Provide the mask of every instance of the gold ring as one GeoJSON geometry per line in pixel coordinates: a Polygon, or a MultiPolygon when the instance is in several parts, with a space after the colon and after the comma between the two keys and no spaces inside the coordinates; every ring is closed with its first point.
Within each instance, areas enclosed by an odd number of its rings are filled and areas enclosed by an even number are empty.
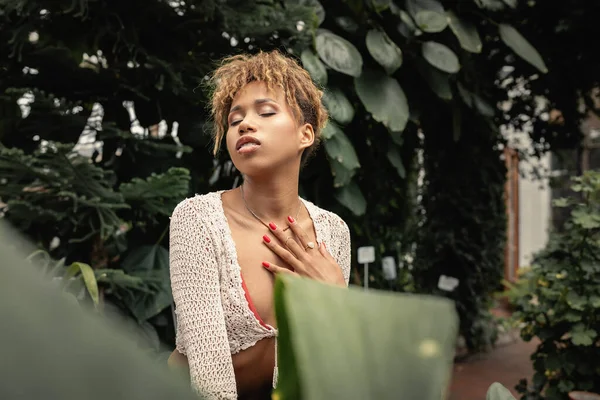
{"type": "Polygon", "coordinates": [[[305,251],[309,249],[314,249],[315,245],[312,241],[310,242],[308,242],[305,248],[305,251]]]}

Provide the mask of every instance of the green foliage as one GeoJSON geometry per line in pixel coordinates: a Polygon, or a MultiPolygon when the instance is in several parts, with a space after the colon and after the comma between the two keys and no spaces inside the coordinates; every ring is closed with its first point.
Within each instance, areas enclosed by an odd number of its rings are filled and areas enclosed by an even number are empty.
{"type": "MultiPolygon", "coordinates": [[[[443,398],[448,391],[458,327],[458,318],[452,302],[442,298],[410,294],[395,294],[351,288],[344,289],[293,276],[280,275],[275,282],[275,305],[279,331],[278,350],[279,380],[273,399],[287,400],[343,398],[348,399],[396,399],[401,398],[431,400],[443,398]],[[323,325],[329,326],[326,330],[313,329],[323,325]]],[[[496,382],[491,385],[485,400],[515,400],[504,386],[496,382]]]]}
{"type": "Polygon", "coordinates": [[[600,357],[599,337],[600,327],[599,313],[600,303],[600,222],[600,172],[586,172],[583,176],[575,178],[571,189],[581,194],[581,198],[563,199],[555,203],[555,207],[570,207],[571,215],[563,230],[552,233],[547,247],[536,256],[531,267],[510,290],[517,311],[514,317],[524,324],[520,334],[526,341],[536,337],[541,341],[532,357],[535,373],[530,387],[523,381],[519,388],[526,399],[564,399],[571,390],[583,390],[600,393],[600,371],[597,361],[600,357]]]}
{"type": "Polygon", "coordinates": [[[445,299],[423,296],[365,292],[360,289],[348,289],[336,288],[304,279],[283,276],[276,283],[275,296],[276,312],[281,336],[278,341],[280,382],[278,390],[280,399],[326,399],[335,398],[358,399],[374,398],[381,399],[396,399],[400,393],[407,398],[439,399],[449,380],[455,345],[458,320],[452,303],[445,299]],[[334,327],[326,330],[315,330],[307,327],[325,325],[334,327]],[[316,312],[313,304],[328,304],[316,312]]]}
{"type": "MultiPolygon", "coordinates": [[[[503,141],[492,127],[500,123],[495,105],[507,95],[494,84],[503,62],[516,54],[539,67],[531,49],[513,33],[504,45],[498,23],[522,30],[520,15],[527,6],[515,11],[498,0],[466,2],[411,0],[405,2],[316,0],[288,1],[206,1],[50,2],[17,0],[2,3],[0,38],[0,141],[2,145],[0,196],[5,216],[54,257],[88,264],[97,271],[113,271],[102,278],[110,299],[137,320],[146,318],[166,333],[172,326],[168,308],[156,313],[166,302],[118,295],[107,281],[114,278],[127,288],[134,276],[118,274],[124,260],[146,246],[166,246],[167,218],[174,205],[189,194],[231,188],[240,178],[223,153],[216,162],[209,153],[206,77],[220,58],[234,53],[280,48],[297,57],[326,92],[325,102],[334,121],[324,133],[324,147],[301,173],[301,195],[341,215],[351,227],[354,248],[365,244],[377,246],[379,256],[393,256],[407,267],[418,249],[426,269],[403,270],[396,282],[386,282],[376,268],[371,286],[431,292],[445,266],[428,242],[429,233],[417,236],[417,228],[433,215],[443,222],[425,226],[446,231],[440,238],[459,237],[482,245],[463,248],[449,241],[444,253],[448,260],[462,259],[456,274],[452,265],[448,274],[474,276],[457,302],[462,325],[479,315],[485,297],[496,274],[500,234],[481,244],[479,228],[457,233],[464,226],[485,225],[500,232],[502,185],[495,164],[485,161],[498,155],[488,150],[503,141]],[[437,197],[462,199],[462,192],[446,185],[430,185],[423,193],[418,193],[419,149],[431,163],[425,168],[428,182],[441,182],[449,171],[453,182],[486,166],[473,184],[490,190],[461,200],[475,205],[473,211],[493,209],[482,216],[467,212],[457,225],[443,213],[428,209],[437,197]],[[426,143],[447,143],[448,138],[455,138],[473,159],[459,170],[446,163],[444,168],[432,168],[439,153],[426,143]],[[456,116],[441,123],[426,125],[439,114],[456,116]],[[461,125],[458,121],[476,121],[476,128],[461,125]],[[427,206],[417,210],[418,194],[427,206]],[[412,281],[411,273],[428,277],[412,281]],[[423,146],[419,132],[427,139],[423,146]],[[476,135],[464,134],[470,128],[476,135]]],[[[534,68],[524,63],[514,73],[531,74],[534,68]]]]}

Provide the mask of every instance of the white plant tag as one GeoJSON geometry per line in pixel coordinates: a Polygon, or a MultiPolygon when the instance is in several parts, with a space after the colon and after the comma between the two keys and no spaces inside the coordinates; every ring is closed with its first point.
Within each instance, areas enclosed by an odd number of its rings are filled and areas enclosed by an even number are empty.
{"type": "Polygon", "coordinates": [[[375,248],[372,246],[366,246],[358,248],[357,253],[357,262],[360,264],[366,264],[371,263],[375,261],[375,248]]]}
{"type": "Polygon", "coordinates": [[[445,276],[446,275],[442,275],[439,277],[438,284],[438,288],[445,291],[450,292],[454,291],[455,289],[459,284],[459,280],[457,278],[445,276]]]}
{"type": "Polygon", "coordinates": [[[390,256],[382,258],[382,265],[383,275],[386,280],[393,280],[397,278],[396,264],[394,258],[390,256]]]}

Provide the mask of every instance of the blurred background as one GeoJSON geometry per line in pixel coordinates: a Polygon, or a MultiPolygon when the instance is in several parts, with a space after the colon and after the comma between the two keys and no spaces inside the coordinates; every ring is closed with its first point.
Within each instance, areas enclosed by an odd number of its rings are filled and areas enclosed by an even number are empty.
{"type": "Polygon", "coordinates": [[[332,116],[321,149],[301,174],[301,196],[340,215],[350,226],[353,248],[351,284],[387,291],[433,294],[454,299],[461,322],[450,399],[482,399],[491,382],[498,381],[524,399],[567,399],[574,390],[600,393],[600,263],[600,92],[600,56],[593,43],[600,34],[600,3],[593,1],[554,2],[529,0],[125,0],[2,0],[0,6],[0,215],[35,245],[23,250],[58,278],[66,280],[77,301],[93,304],[99,312],[117,316],[138,339],[138,346],[163,363],[174,346],[174,324],[168,265],[168,219],[175,205],[188,196],[238,186],[241,178],[224,152],[212,158],[206,79],[222,56],[278,49],[298,59],[325,93],[323,101],[332,116]],[[374,247],[375,257],[366,273],[357,256],[359,247],[374,247]]]}

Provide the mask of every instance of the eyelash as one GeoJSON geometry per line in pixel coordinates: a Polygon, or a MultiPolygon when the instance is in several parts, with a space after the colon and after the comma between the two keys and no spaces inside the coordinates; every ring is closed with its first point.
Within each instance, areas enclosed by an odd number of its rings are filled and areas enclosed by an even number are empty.
{"type": "MultiPolygon", "coordinates": [[[[258,114],[262,117],[269,117],[276,114],[275,112],[268,112],[270,113],[266,113],[258,114]]],[[[237,126],[240,122],[241,124],[242,120],[238,120],[236,121],[232,121],[234,122],[230,123],[230,126],[237,126]]]]}

